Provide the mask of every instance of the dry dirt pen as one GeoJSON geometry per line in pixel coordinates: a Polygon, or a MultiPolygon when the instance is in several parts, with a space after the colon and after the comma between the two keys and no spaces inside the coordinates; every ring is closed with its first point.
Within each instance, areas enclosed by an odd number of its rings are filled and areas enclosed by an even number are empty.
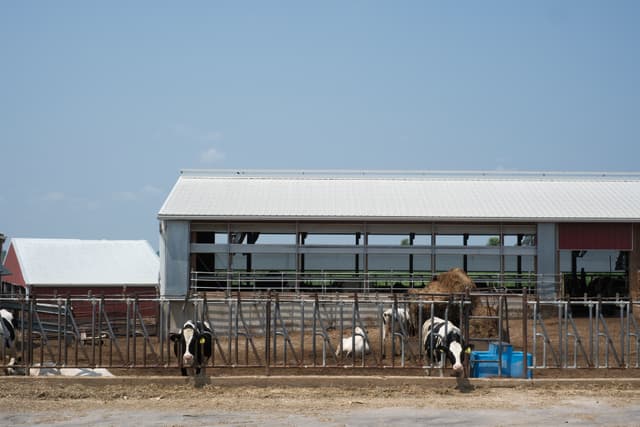
{"type": "Polygon", "coordinates": [[[141,426],[224,425],[258,425],[271,426],[294,425],[336,426],[407,425],[451,425],[470,424],[475,426],[580,424],[585,425],[635,425],[640,416],[640,388],[637,380],[541,380],[476,379],[465,384],[453,378],[307,375],[301,376],[215,376],[195,387],[193,380],[176,377],[146,377],[79,378],[45,378],[7,377],[0,398],[0,425],[24,426],[43,425],[87,425],[104,426],[136,424],[141,426]]]}

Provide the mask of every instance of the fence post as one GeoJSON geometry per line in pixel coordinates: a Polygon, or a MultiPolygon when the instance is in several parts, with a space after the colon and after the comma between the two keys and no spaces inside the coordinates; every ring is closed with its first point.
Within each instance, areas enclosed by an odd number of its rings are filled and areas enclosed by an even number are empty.
{"type": "Polygon", "coordinates": [[[528,306],[527,287],[524,286],[522,296],[522,326],[523,348],[523,358],[522,365],[523,363],[522,377],[526,379],[528,376],[528,369],[529,371],[528,362],[528,334],[527,336],[528,329],[527,325],[528,315],[528,306]]]}
{"type": "MultiPolygon", "coordinates": [[[[466,288],[463,295],[461,306],[461,326],[464,328],[463,339],[466,347],[470,344],[469,337],[469,314],[472,308],[472,305],[467,306],[466,303],[467,300],[471,302],[470,289],[466,288]]],[[[470,362],[471,357],[470,353],[464,360],[464,368],[466,372],[469,372],[470,362]]]]}
{"type": "Polygon", "coordinates": [[[265,310],[265,375],[270,377],[270,348],[271,326],[271,304],[272,292],[270,289],[268,292],[265,310]]]}
{"type": "Polygon", "coordinates": [[[34,307],[36,299],[34,296],[33,298],[29,299],[29,311],[28,334],[27,332],[28,339],[28,343],[27,360],[24,362],[27,368],[27,372],[32,365],[33,367],[33,315],[34,307]]]}

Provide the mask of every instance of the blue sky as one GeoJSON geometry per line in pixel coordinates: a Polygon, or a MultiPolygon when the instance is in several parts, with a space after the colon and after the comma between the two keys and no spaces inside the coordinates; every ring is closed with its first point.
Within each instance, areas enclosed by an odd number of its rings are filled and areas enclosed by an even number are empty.
{"type": "Polygon", "coordinates": [[[640,1],[539,1],[301,1],[85,2],[0,2],[0,173],[0,232],[10,237],[43,237],[100,239],[145,239],[158,248],[157,212],[182,169],[336,169],[637,171],[640,158],[640,1]]]}

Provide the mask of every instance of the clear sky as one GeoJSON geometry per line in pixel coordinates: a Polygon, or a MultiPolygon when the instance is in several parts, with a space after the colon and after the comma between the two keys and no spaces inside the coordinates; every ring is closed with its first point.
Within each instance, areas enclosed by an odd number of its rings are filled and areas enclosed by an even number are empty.
{"type": "Polygon", "coordinates": [[[182,169],[340,169],[638,171],[640,155],[640,1],[543,1],[235,1],[116,1],[0,1],[0,232],[8,236],[98,239],[145,239],[158,248],[158,211],[182,169]]]}

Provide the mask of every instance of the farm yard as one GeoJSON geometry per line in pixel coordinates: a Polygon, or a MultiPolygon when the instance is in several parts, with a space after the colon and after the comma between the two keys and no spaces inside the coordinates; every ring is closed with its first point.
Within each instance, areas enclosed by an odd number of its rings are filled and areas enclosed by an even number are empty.
{"type": "Polygon", "coordinates": [[[309,7],[299,2],[199,2],[196,7],[146,2],[89,5],[78,1],[38,7],[23,1],[0,5],[0,36],[4,66],[0,76],[0,128],[3,180],[0,190],[0,427],[30,426],[448,426],[554,426],[563,424],[640,426],[640,189],[638,112],[640,64],[640,2],[528,2],[410,2],[397,6],[384,2],[319,2],[309,7]]]}
{"type": "Polygon", "coordinates": [[[410,425],[414,424],[543,425],[578,422],[582,425],[634,425],[639,414],[640,382],[638,330],[634,304],[625,300],[570,300],[541,301],[533,295],[493,291],[461,294],[444,301],[430,295],[392,294],[365,294],[209,293],[178,301],[126,298],[91,298],[27,301],[12,301],[16,318],[20,320],[16,352],[28,361],[17,367],[73,367],[85,369],[80,377],[3,376],[4,389],[0,397],[0,425],[125,425],[134,420],[141,425],[297,425],[410,425]],[[496,370],[485,378],[453,377],[449,368],[443,371],[425,357],[420,328],[412,333],[406,324],[391,325],[395,338],[382,345],[383,311],[411,310],[417,306],[418,324],[434,315],[459,316],[466,337],[481,352],[492,342],[506,342],[513,351],[531,352],[532,379],[510,378],[506,366],[495,361],[496,370]],[[187,318],[208,321],[213,329],[213,353],[202,376],[183,378],[167,332],[187,318]],[[339,346],[347,344],[355,326],[363,328],[370,350],[364,354],[341,355],[339,346]],[[112,376],[92,377],[91,368],[106,368],[112,376]],[[474,299],[481,302],[474,312],[469,310],[474,299]]]}

